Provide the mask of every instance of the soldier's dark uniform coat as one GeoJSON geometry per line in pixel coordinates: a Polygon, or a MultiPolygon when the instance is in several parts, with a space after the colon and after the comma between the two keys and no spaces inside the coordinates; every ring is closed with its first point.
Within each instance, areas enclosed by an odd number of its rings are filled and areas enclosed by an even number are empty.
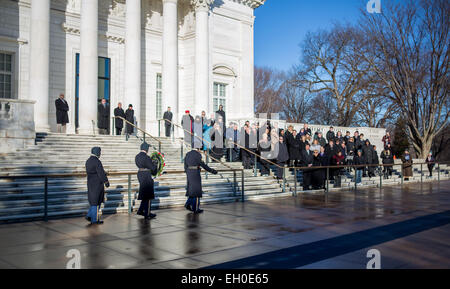
{"type": "Polygon", "coordinates": [[[193,150],[186,154],[184,162],[184,167],[187,177],[187,189],[186,196],[191,197],[202,197],[202,190],[201,177],[200,173],[202,168],[209,172],[214,174],[218,172],[208,166],[202,161],[202,157],[199,151],[193,150]],[[191,168],[196,166],[196,169],[191,168]]]}
{"type": "Polygon", "coordinates": [[[149,169],[146,171],[138,171],[137,175],[140,186],[139,187],[139,191],[138,200],[142,200],[146,201],[154,199],[154,183],[152,175],[156,174],[157,166],[153,163],[151,158],[145,152],[141,152],[135,156],[135,162],[138,168],[143,169],[149,169]]]}
{"type": "Polygon", "coordinates": [[[87,175],[88,196],[89,204],[92,206],[98,206],[104,202],[104,184],[108,183],[108,179],[102,165],[101,161],[95,156],[91,156],[86,162],[85,166],[87,175]]]}

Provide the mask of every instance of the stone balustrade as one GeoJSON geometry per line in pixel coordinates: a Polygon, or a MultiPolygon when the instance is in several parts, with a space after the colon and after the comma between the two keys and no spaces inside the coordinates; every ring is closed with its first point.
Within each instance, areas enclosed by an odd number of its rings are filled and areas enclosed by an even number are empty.
{"type": "Polygon", "coordinates": [[[35,101],[31,100],[17,99],[0,99],[0,153],[6,153],[13,152],[18,150],[35,144],[35,136],[34,109],[35,101]]]}

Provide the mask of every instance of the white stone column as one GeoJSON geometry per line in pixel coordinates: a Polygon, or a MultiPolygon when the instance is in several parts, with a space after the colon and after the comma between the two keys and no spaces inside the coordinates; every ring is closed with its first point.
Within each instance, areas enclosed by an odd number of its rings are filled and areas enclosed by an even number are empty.
{"type": "Polygon", "coordinates": [[[210,105],[209,84],[209,18],[209,7],[213,0],[191,0],[191,4],[194,5],[195,10],[196,24],[195,56],[195,88],[194,93],[195,105],[195,109],[194,113],[200,115],[202,110],[209,112],[210,105]]]}
{"type": "Polygon", "coordinates": [[[130,104],[132,104],[134,109],[134,114],[139,128],[145,128],[140,117],[141,107],[141,0],[126,0],[126,28],[125,51],[125,101],[124,105],[126,108],[130,104]]]}
{"type": "Polygon", "coordinates": [[[162,108],[162,112],[166,111],[168,106],[170,106],[173,113],[173,122],[178,123],[179,111],[178,102],[179,104],[178,93],[178,31],[177,8],[177,0],[163,0],[163,37],[162,60],[162,91],[163,95],[162,108]]]}
{"type": "Polygon", "coordinates": [[[86,0],[82,0],[81,7],[81,28],[80,32],[81,38],[80,68],[79,99],[79,134],[92,134],[94,130],[98,132],[97,122],[98,100],[98,1],[86,0]]]}
{"type": "Polygon", "coordinates": [[[35,129],[39,132],[48,132],[50,129],[48,116],[49,106],[49,51],[50,29],[50,0],[43,0],[39,1],[31,1],[30,41],[30,87],[29,98],[35,100],[34,109],[35,129]]]}

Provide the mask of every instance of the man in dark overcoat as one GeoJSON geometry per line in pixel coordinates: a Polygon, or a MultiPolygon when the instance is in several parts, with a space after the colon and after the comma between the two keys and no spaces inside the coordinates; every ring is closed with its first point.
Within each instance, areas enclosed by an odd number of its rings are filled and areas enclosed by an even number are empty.
{"type": "Polygon", "coordinates": [[[226,114],[224,110],[223,109],[223,105],[219,105],[219,109],[216,111],[216,119],[220,119],[219,118],[217,115],[219,115],[222,119],[222,131],[225,132],[226,130],[226,114]]]}
{"type": "Polygon", "coordinates": [[[121,134],[123,127],[123,119],[127,118],[126,117],[124,110],[122,108],[122,103],[118,102],[118,107],[114,109],[114,116],[116,117],[115,120],[116,135],[121,135],[121,134]],[[121,117],[123,118],[118,118],[121,117]]]}
{"type": "Polygon", "coordinates": [[[98,127],[100,131],[100,134],[109,134],[109,122],[110,110],[109,106],[106,101],[107,100],[103,98],[101,101],[101,104],[99,104],[98,109],[98,127]]]}
{"type": "Polygon", "coordinates": [[[156,175],[157,169],[157,165],[153,163],[152,159],[148,155],[149,148],[149,144],[144,142],[139,149],[141,149],[140,153],[136,155],[135,160],[136,165],[139,169],[137,175],[139,183],[139,191],[138,200],[142,200],[139,208],[137,214],[143,216],[147,220],[156,217],[156,214],[150,213],[151,205],[151,200],[155,198],[154,189],[154,183],[152,175],[156,175]]]}
{"type": "Polygon", "coordinates": [[[277,161],[277,165],[280,167],[277,167],[277,179],[283,179],[284,170],[284,166],[289,163],[289,156],[288,149],[285,143],[284,144],[284,140],[283,136],[279,136],[278,150],[277,161]]]}
{"type": "Polygon", "coordinates": [[[170,137],[171,132],[172,124],[173,113],[171,111],[171,107],[168,107],[166,112],[164,113],[163,118],[165,120],[164,124],[165,128],[165,135],[166,137],[170,137]]]}
{"type": "Polygon", "coordinates": [[[202,157],[199,149],[194,149],[186,154],[184,161],[184,168],[187,178],[187,190],[186,195],[188,199],[185,205],[186,209],[190,210],[197,214],[204,212],[200,208],[200,199],[203,193],[202,189],[201,178],[201,168],[213,174],[219,173],[214,169],[211,168],[202,161],[202,157]]]}
{"type": "Polygon", "coordinates": [[[66,133],[66,124],[70,122],[69,121],[68,115],[69,107],[67,102],[64,98],[64,94],[62,92],[59,97],[55,102],[56,111],[57,127],[57,132],[60,133],[66,133]]]}
{"type": "MultiPolygon", "coordinates": [[[[310,151],[310,147],[309,143],[306,143],[305,148],[306,149],[302,151],[302,155],[301,162],[302,167],[312,167],[314,159],[313,152],[310,151]]],[[[312,171],[309,169],[304,169],[303,172],[303,190],[309,190],[310,184],[311,186],[312,175],[312,171]]]]}
{"type": "Polygon", "coordinates": [[[134,112],[132,104],[129,104],[128,108],[125,113],[127,122],[126,127],[126,132],[127,136],[128,136],[134,133],[134,126],[131,124],[134,124],[134,112]]]}
{"type": "Polygon", "coordinates": [[[94,147],[91,151],[91,156],[86,162],[85,166],[87,175],[88,199],[90,208],[85,219],[91,222],[91,224],[101,224],[104,222],[99,219],[98,212],[102,203],[104,202],[104,192],[105,194],[104,186],[109,187],[109,182],[101,162],[99,158],[101,154],[101,147],[94,147]]]}

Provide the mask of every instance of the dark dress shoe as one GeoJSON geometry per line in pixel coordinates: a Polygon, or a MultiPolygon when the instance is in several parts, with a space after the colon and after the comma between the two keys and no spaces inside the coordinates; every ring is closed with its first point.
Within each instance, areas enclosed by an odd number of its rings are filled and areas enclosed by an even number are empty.
{"type": "Polygon", "coordinates": [[[184,206],[187,210],[192,211],[192,209],[190,205],[187,204],[184,206]]]}
{"type": "Polygon", "coordinates": [[[148,220],[152,219],[156,217],[156,214],[154,214],[150,213],[149,216],[145,217],[146,220],[148,220]]]}
{"type": "Polygon", "coordinates": [[[145,216],[144,212],[142,211],[137,211],[136,215],[137,214],[138,215],[145,216]]]}
{"type": "Polygon", "coordinates": [[[103,221],[99,221],[95,222],[91,222],[91,224],[102,224],[105,222],[103,221]]]}
{"type": "Polygon", "coordinates": [[[198,210],[194,212],[194,214],[198,214],[203,213],[203,210],[202,209],[198,209],[198,210]]]}
{"type": "Polygon", "coordinates": [[[86,220],[89,222],[91,222],[91,217],[86,216],[85,219],[86,220]]]}

